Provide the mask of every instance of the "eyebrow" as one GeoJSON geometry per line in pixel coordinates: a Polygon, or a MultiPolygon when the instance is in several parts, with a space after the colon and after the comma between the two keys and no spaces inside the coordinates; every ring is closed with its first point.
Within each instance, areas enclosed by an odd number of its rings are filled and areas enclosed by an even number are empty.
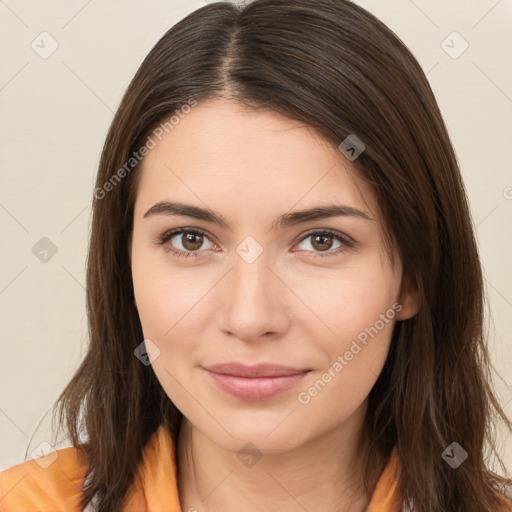
{"type": "MultiPolygon", "coordinates": [[[[280,216],[273,222],[271,230],[274,230],[316,220],[342,216],[344,217],[348,216],[368,220],[374,220],[361,210],[348,206],[333,204],[331,205],[321,206],[285,213],[280,216]]],[[[231,230],[229,223],[223,216],[211,210],[192,205],[176,202],[162,201],[157,203],[153,206],[144,214],[143,218],[146,218],[157,215],[178,216],[185,216],[212,223],[231,230]]]]}

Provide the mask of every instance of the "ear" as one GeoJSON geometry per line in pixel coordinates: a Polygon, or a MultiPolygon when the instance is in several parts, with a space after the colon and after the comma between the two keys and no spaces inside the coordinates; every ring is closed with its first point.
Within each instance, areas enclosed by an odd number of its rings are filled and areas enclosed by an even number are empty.
{"type": "Polygon", "coordinates": [[[401,284],[400,293],[397,302],[403,307],[397,313],[395,318],[399,321],[409,319],[416,315],[420,309],[421,303],[420,295],[416,285],[406,276],[403,276],[401,284]]]}

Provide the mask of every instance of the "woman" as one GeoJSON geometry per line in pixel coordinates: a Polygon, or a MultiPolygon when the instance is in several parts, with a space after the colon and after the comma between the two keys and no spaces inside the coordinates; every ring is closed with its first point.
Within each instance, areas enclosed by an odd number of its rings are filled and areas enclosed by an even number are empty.
{"type": "Polygon", "coordinates": [[[482,329],[482,274],[463,185],[450,141],[429,84],[416,60],[393,33],[364,9],[343,0],[257,0],[243,7],[218,2],[197,10],[168,31],[147,56],[126,92],[106,138],[97,179],[87,277],[90,346],[82,364],[58,400],[58,419],[68,430],[73,446],[14,467],[0,474],[1,510],[195,511],[276,510],[466,512],[511,510],[504,479],[490,471],[485,463],[493,421],[500,418],[512,429],[487,380],[489,361],[482,329]]]}

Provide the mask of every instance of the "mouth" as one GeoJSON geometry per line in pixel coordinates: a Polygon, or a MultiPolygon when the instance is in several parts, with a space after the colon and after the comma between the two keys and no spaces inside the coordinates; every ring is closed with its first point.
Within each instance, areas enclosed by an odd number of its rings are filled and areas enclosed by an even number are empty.
{"type": "Polygon", "coordinates": [[[254,401],[268,400],[275,397],[296,386],[311,370],[291,368],[286,366],[266,363],[252,366],[231,362],[203,368],[210,379],[219,389],[228,394],[243,400],[254,401]]]}

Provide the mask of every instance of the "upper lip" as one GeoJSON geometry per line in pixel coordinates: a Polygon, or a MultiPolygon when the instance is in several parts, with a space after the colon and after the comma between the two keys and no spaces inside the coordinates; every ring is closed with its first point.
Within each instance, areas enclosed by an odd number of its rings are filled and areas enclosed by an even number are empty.
{"type": "Polygon", "coordinates": [[[222,374],[243,377],[271,377],[284,376],[302,373],[310,370],[302,369],[298,369],[270,363],[265,363],[254,365],[247,365],[242,363],[230,362],[204,367],[209,372],[222,374]]]}

